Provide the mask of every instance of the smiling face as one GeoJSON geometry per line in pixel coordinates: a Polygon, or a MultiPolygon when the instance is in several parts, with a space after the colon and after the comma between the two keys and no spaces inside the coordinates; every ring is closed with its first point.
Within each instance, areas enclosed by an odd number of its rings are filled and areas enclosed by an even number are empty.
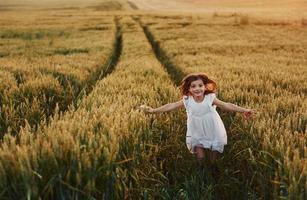
{"type": "Polygon", "coordinates": [[[202,80],[201,79],[197,79],[199,80],[192,81],[190,85],[189,90],[190,94],[195,97],[200,97],[204,96],[204,92],[206,91],[206,87],[202,80]]]}

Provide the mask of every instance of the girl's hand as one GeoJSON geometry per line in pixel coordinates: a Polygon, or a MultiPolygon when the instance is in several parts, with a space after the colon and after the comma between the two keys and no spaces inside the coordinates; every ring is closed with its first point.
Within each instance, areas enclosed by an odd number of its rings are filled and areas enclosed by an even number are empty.
{"type": "Polygon", "coordinates": [[[154,113],[154,109],[151,107],[146,105],[142,105],[137,108],[147,113],[154,113]]]}
{"type": "Polygon", "coordinates": [[[244,110],[243,115],[244,119],[248,119],[257,113],[255,112],[257,111],[250,109],[245,109],[245,112],[244,110]]]}

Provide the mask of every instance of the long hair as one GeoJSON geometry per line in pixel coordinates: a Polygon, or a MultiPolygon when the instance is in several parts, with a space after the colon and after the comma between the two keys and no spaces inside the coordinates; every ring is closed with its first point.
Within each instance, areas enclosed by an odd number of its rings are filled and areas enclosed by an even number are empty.
{"type": "Polygon", "coordinates": [[[209,79],[207,75],[204,73],[190,73],[192,74],[188,74],[186,77],[185,76],[181,82],[181,87],[180,87],[182,95],[188,96],[189,95],[190,95],[189,89],[191,85],[192,82],[198,80],[202,80],[202,81],[206,87],[206,89],[204,93],[204,95],[211,93],[215,93],[217,90],[217,85],[213,80],[209,79]]]}

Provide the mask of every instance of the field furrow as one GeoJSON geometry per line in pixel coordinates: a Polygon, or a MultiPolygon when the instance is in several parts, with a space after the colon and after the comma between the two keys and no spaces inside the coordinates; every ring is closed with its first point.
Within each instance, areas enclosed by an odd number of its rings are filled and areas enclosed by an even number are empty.
{"type": "Polygon", "coordinates": [[[0,199],[88,199],[92,200],[127,199],[181,199],[190,200],[251,199],[255,200],[272,199],[307,199],[307,86],[307,37],[306,0],[260,0],[256,1],[236,0],[141,0],[44,0],[0,1],[0,199]],[[154,108],[183,99],[179,86],[186,75],[196,72],[204,72],[217,83],[217,98],[247,108],[256,109],[257,113],[247,120],[240,113],[228,112],[217,108],[226,128],[228,141],[223,153],[218,155],[216,166],[211,166],[209,150],[205,150],[204,167],[201,171],[198,160],[186,147],[187,116],[184,108],[172,112],[151,114],[144,111],[143,104],[154,108]]]}
{"type": "MultiPolygon", "coordinates": [[[[306,88],[303,83],[307,74],[306,67],[306,53],[303,49],[307,48],[306,37],[302,37],[307,30],[299,26],[282,26],[269,29],[265,26],[246,25],[227,27],[217,25],[213,26],[201,25],[197,27],[197,23],[215,23],[209,18],[205,18],[200,21],[190,21],[191,26],[181,26],[166,24],[158,18],[145,16],[141,20],[151,36],[154,44],[159,44],[160,49],[158,52],[165,51],[164,59],[181,70],[185,74],[197,71],[203,71],[219,83],[219,97],[223,100],[232,102],[243,106],[257,109],[259,113],[250,123],[246,123],[240,115],[221,113],[227,127],[230,138],[230,143],[222,160],[227,170],[223,173],[239,181],[232,183],[232,193],[237,187],[237,194],[256,191],[253,195],[266,197],[287,196],[294,198],[297,194],[304,195],[306,175],[306,161],[305,157],[306,151],[306,111],[307,105],[306,88]],[[291,73],[291,82],[288,76],[287,73],[291,73]]],[[[174,20],[171,15],[170,18],[177,23],[186,22],[189,18],[179,17],[174,20]]]]}
{"type": "MultiPolygon", "coordinates": [[[[2,136],[8,131],[15,134],[27,123],[35,130],[40,122],[48,120],[54,113],[57,103],[60,112],[64,112],[71,105],[77,106],[83,96],[90,92],[96,81],[110,72],[117,61],[120,53],[121,44],[120,31],[116,24],[116,20],[111,16],[100,16],[100,21],[96,21],[91,24],[85,24],[81,22],[89,17],[80,17],[76,19],[70,19],[70,23],[80,20],[80,23],[71,28],[64,28],[59,26],[42,28],[41,24],[44,19],[36,19],[33,13],[34,23],[30,27],[26,27],[29,20],[17,19],[26,26],[24,27],[13,28],[8,25],[3,25],[0,36],[2,38],[1,43],[5,47],[0,50],[4,56],[0,57],[0,76],[1,82],[0,97],[1,101],[0,132],[2,136]]],[[[50,18],[55,18],[51,14],[50,18]]],[[[62,20],[62,18],[56,20],[62,20]]]]}
{"type": "Polygon", "coordinates": [[[144,196],[144,192],[153,194],[152,183],[160,185],[167,180],[159,170],[163,163],[157,162],[157,150],[159,146],[159,141],[163,142],[163,137],[171,137],[166,134],[171,131],[175,131],[181,127],[170,122],[171,116],[161,116],[157,118],[147,117],[135,108],[142,103],[157,105],[163,103],[167,100],[178,98],[178,92],[169,79],[168,75],[157,60],[140,26],[129,17],[123,17],[120,22],[123,44],[122,53],[118,63],[113,72],[97,83],[94,89],[81,103],[77,110],[70,110],[62,116],[55,115],[49,126],[42,126],[34,135],[27,127],[20,132],[18,144],[15,138],[7,134],[4,138],[0,152],[1,181],[0,185],[3,199],[13,196],[19,198],[28,194],[31,198],[85,198],[103,196],[108,199],[144,196]]]}
{"type": "Polygon", "coordinates": [[[155,53],[156,57],[165,68],[169,74],[174,83],[178,86],[179,86],[181,81],[184,77],[186,74],[183,73],[181,69],[174,65],[170,59],[169,59],[164,51],[160,46],[158,42],[156,42],[152,34],[148,29],[148,27],[143,25],[139,18],[135,17],[134,19],[139,22],[139,23],[142,27],[145,34],[148,40],[151,45],[153,50],[155,53]]]}

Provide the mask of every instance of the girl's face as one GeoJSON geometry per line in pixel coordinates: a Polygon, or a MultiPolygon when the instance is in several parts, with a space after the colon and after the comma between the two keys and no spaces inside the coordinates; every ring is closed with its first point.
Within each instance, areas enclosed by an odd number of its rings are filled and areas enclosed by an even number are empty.
{"type": "Polygon", "coordinates": [[[201,97],[203,96],[206,89],[206,87],[202,80],[198,79],[198,80],[193,81],[190,86],[189,89],[190,94],[195,97],[201,97]]]}

